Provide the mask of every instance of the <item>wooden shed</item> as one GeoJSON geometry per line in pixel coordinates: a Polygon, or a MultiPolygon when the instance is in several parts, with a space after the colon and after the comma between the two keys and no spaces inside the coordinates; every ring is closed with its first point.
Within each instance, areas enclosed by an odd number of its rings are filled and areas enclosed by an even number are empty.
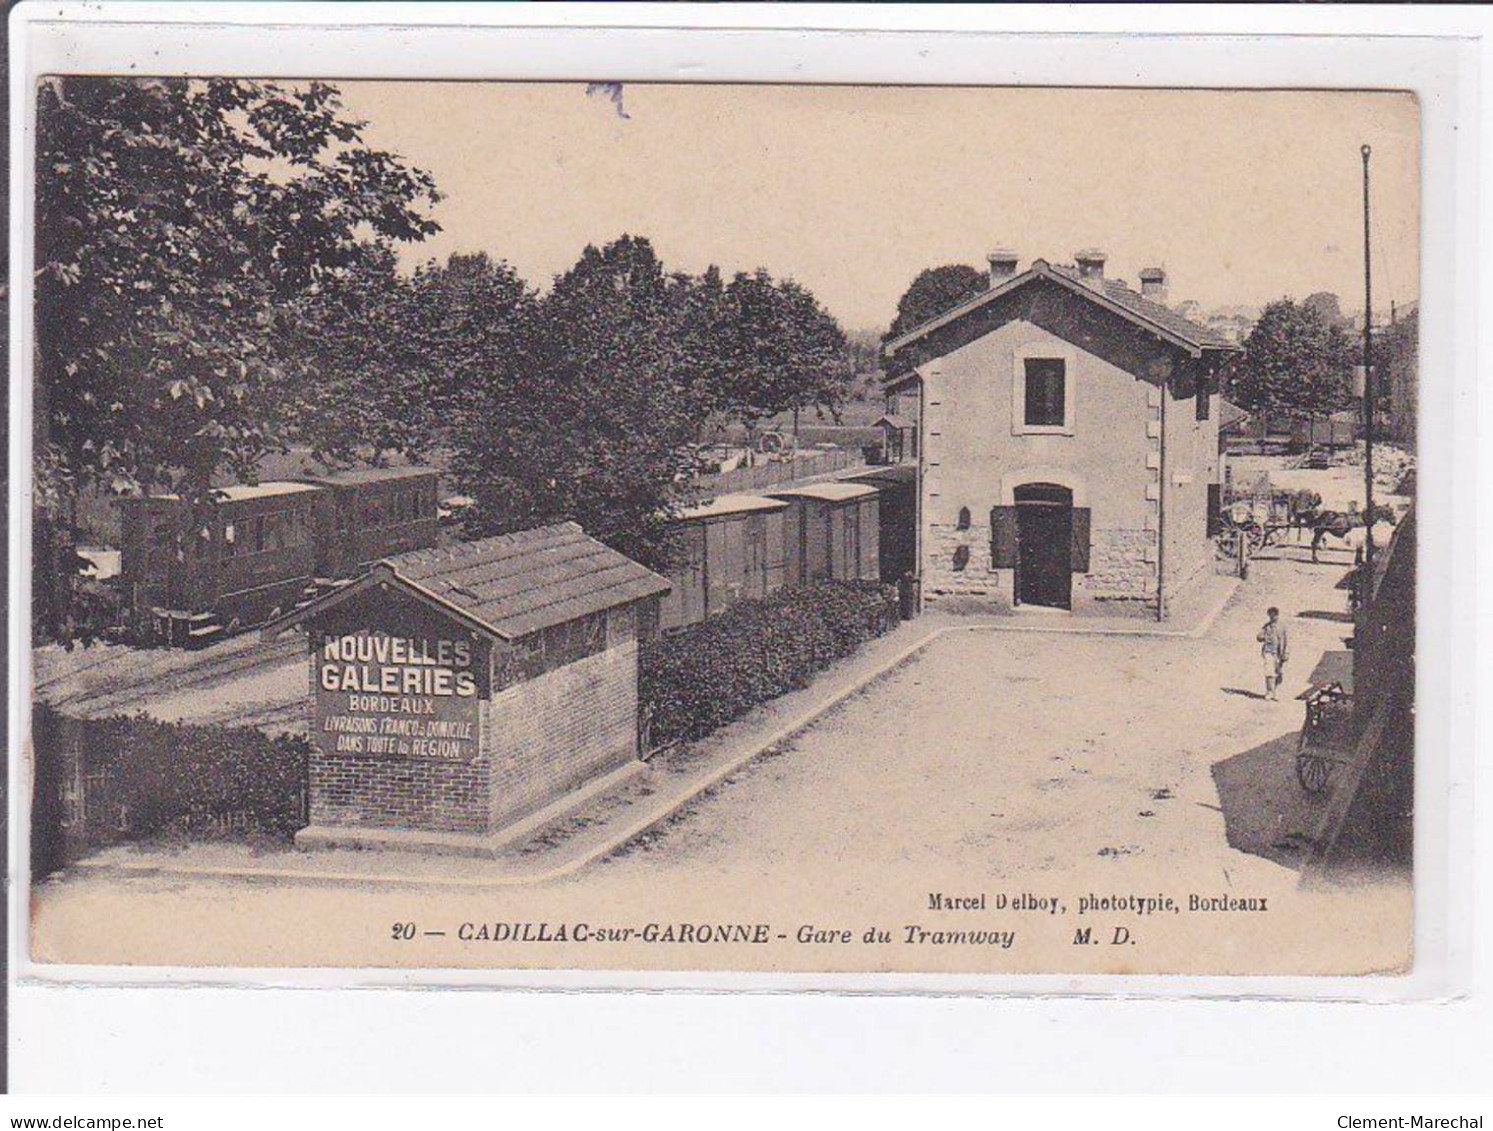
{"type": "Polygon", "coordinates": [[[915,419],[893,413],[889,413],[876,420],[875,427],[882,429],[884,462],[893,465],[916,461],[918,427],[915,419]]]}
{"type": "Polygon", "coordinates": [[[786,519],[786,583],[800,584],[819,579],[876,580],[879,576],[879,492],[875,487],[857,483],[831,482],[769,491],[769,496],[789,503],[786,519]]]}
{"type": "Polygon", "coordinates": [[[675,563],[668,573],[672,591],[663,599],[660,612],[662,629],[667,630],[694,624],[723,611],[739,600],[763,597],[785,584],[785,515],[790,505],[784,500],[751,495],[724,495],[686,510],[670,523],[675,563]]]}
{"type": "Polygon", "coordinates": [[[638,755],[638,653],[640,636],[652,631],[667,581],[589,537],[572,522],[467,543],[398,555],[380,562],[361,579],[265,626],[270,639],[296,624],[307,627],[313,714],[309,780],[311,825],[296,837],[302,847],[354,844],[483,853],[497,848],[503,828],[634,762],[638,755]]]}

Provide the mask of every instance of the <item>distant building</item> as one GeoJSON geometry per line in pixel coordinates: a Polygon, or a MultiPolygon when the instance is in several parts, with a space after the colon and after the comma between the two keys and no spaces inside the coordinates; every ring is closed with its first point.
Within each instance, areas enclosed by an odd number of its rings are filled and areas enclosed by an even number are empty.
{"type": "Polygon", "coordinates": [[[1104,276],[1105,254],[1091,250],[1078,253],[1076,267],[1058,266],[1039,259],[1017,274],[1015,256],[992,257],[989,289],[888,343],[889,394],[918,396],[921,452],[917,560],[925,604],[956,598],[999,606],[1026,605],[1064,609],[1121,608],[1165,614],[1167,603],[1207,570],[1214,556],[1207,532],[1219,499],[1218,379],[1224,361],[1240,351],[1235,341],[1176,313],[1164,304],[1165,272],[1147,270],[1139,293],[1104,276]]]}

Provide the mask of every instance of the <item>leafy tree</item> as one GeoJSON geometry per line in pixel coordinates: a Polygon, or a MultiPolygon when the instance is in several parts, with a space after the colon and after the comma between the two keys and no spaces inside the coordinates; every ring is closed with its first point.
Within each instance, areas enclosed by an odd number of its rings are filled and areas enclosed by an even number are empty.
{"type": "Polygon", "coordinates": [[[885,343],[940,315],[987,288],[990,280],[987,274],[967,265],[952,264],[923,270],[914,279],[898,302],[897,314],[883,339],[885,343]]]}
{"type": "Polygon", "coordinates": [[[1340,326],[1327,323],[1320,309],[1284,299],[1268,304],[1244,345],[1246,354],[1233,370],[1232,397],[1243,407],[1265,418],[1312,419],[1344,408],[1352,394],[1353,345],[1340,326]]]}
{"type": "Polygon", "coordinates": [[[1302,301],[1301,305],[1317,312],[1328,326],[1341,326],[1347,321],[1343,316],[1339,297],[1335,293],[1327,292],[1317,292],[1308,296],[1302,301]]]}
{"type": "Polygon", "coordinates": [[[294,87],[239,79],[120,79],[71,76],[44,79],[38,87],[36,227],[37,411],[36,576],[34,624],[40,636],[87,635],[76,606],[74,534],[77,496],[83,489],[171,488],[205,504],[216,471],[251,478],[260,457],[276,443],[289,404],[282,346],[292,339],[283,318],[287,305],[331,277],[363,268],[367,242],[418,241],[438,228],[427,212],[439,197],[429,176],[362,142],[362,124],[344,115],[336,89],[320,82],[294,87]]]}
{"type": "Polygon", "coordinates": [[[537,296],[507,263],[493,261],[484,253],[452,255],[446,263],[427,262],[408,280],[397,274],[392,251],[372,246],[364,263],[306,298],[295,308],[298,336],[292,354],[304,377],[294,385],[293,437],[309,445],[322,462],[380,461],[390,452],[418,462],[447,440],[458,420],[474,403],[500,396],[510,403],[530,361],[536,333],[537,296]]]}
{"type": "Polygon", "coordinates": [[[718,274],[699,279],[666,275],[648,240],[626,235],[603,248],[587,247],[579,261],[538,304],[535,342],[526,371],[511,381],[481,381],[462,413],[452,464],[461,485],[477,501],[465,532],[475,537],[564,520],[576,520],[591,534],[645,563],[662,566],[667,560],[666,518],[687,496],[688,449],[718,402],[724,361],[710,347],[711,326],[723,317],[718,274]]]}
{"type": "Polygon", "coordinates": [[[746,423],[750,433],[759,421],[786,411],[810,408],[835,413],[848,395],[852,376],[847,338],[834,318],[820,306],[812,294],[792,280],[774,281],[767,271],[760,269],[753,273],[738,273],[724,292],[730,321],[726,350],[730,371],[727,398],[731,414],[746,423]]]}
{"type": "MultiPolygon", "coordinates": [[[[590,246],[538,304],[523,364],[503,369],[497,357],[474,367],[477,378],[455,382],[470,392],[456,416],[452,470],[476,503],[465,531],[475,537],[564,520],[576,520],[590,533],[648,565],[669,565],[668,517],[691,498],[692,448],[713,420],[728,416],[753,420],[797,406],[839,404],[848,378],[844,334],[808,291],[791,282],[775,283],[766,272],[739,275],[726,285],[715,267],[698,276],[666,272],[648,240],[626,235],[601,248],[590,246]]],[[[471,332],[450,326],[430,337],[430,351],[441,354],[443,337],[468,337],[471,332]]]]}

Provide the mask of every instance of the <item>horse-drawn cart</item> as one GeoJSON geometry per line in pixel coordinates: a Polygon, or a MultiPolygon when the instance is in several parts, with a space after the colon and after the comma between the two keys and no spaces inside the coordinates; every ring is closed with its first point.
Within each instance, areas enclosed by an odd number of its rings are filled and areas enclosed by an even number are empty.
{"type": "Polygon", "coordinates": [[[1302,527],[1301,493],[1275,489],[1267,494],[1235,499],[1222,508],[1219,518],[1220,524],[1215,540],[1217,554],[1222,560],[1238,560],[1241,541],[1246,557],[1252,557],[1269,546],[1278,544],[1281,533],[1302,527]]]}
{"type": "Polygon", "coordinates": [[[1348,651],[1327,651],[1310,674],[1307,689],[1297,697],[1305,703],[1305,716],[1298,743],[1296,770],[1300,785],[1309,793],[1316,794],[1325,789],[1337,767],[1350,764],[1352,747],[1353,652],[1348,651]]]}

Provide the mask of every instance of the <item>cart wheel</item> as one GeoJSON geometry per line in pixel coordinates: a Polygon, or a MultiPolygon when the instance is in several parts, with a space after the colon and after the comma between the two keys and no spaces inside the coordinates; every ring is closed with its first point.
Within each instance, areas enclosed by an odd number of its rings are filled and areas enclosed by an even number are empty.
{"type": "Polygon", "coordinates": [[[1303,789],[1312,794],[1320,793],[1325,787],[1331,774],[1332,764],[1330,760],[1309,750],[1303,750],[1297,755],[1296,766],[1298,779],[1303,789]]]}
{"type": "Polygon", "coordinates": [[[1222,531],[1215,537],[1216,554],[1221,561],[1236,561],[1239,533],[1236,529],[1230,528],[1222,531]]]}

